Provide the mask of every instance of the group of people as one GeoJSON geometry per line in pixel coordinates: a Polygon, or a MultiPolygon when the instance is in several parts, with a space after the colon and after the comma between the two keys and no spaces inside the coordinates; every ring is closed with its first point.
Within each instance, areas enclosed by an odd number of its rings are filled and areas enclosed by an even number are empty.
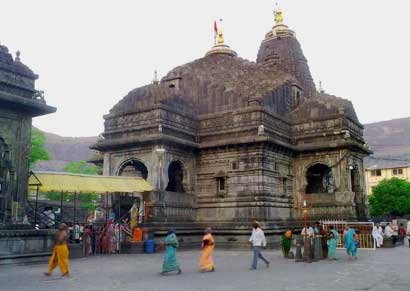
{"type": "MultiPolygon", "coordinates": [[[[165,250],[166,250],[161,274],[166,274],[171,272],[175,272],[180,275],[182,272],[176,256],[176,251],[179,246],[178,240],[173,229],[172,228],[168,230],[168,234],[165,239],[165,250]]],[[[268,269],[270,262],[262,255],[262,248],[266,247],[267,244],[265,235],[258,222],[254,221],[252,225],[252,233],[249,239],[249,243],[252,245],[253,255],[252,263],[249,270],[256,270],[257,268],[258,260],[262,260],[268,269]]],[[[202,239],[201,248],[201,254],[199,260],[199,272],[211,272],[215,271],[215,264],[212,256],[215,246],[215,242],[211,228],[206,228],[202,239]]]]}
{"type": "MultiPolygon", "coordinates": [[[[333,260],[337,259],[336,254],[336,249],[340,235],[333,225],[326,228],[318,222],[313,227],[308,224],[303,228],[301,233],[304,245],[304,256],[310,256],[310,259],[317,255],[317,249],[321,250],[319,259],[327,258],[333,260]]],[[[116,231],[121,232],[121,225],[116,226],[111,220],[100,228],[98,237],[91,224],[85,228],[85,240],[84,245],[89,254],[98,251],[103,253],[115,250],[120,243],[110,240],[115,237],[121,237],[116,235],[116,231]]],[[[67,227],[65,224],[60,224],[56,238],[56,244],[49,262],[47,275],[50,275],[53,269],[58,265],[63,276],[69,275],[68,264],[68,250],[66,242],[68,238],[67,227]]],[[[161,274],[167,274],[173,272],[179,274],[183,273],[177,259],[177,251],[179,243],[176,235],[174,229],[170,228],[163,244],[165,248],[165,254],[161,274]]],[[[250,269],[257,270],[258,261],[261,260],[268,269],[270,262],[262,255],[262,250],[267,244],[264,232],[257,221],[254,221],[252,225],[252,233],[248,241],[252,245],[253,257],[250,269]]],[[[212,256],[215,246],[215,240],[212,234],[211,228],[206,228],[202,238],[201,249],[201,254],[199,260],[199,270],[202,272],[211,272],[215,271],[215,264],[212,256]]],[[[350,259],[357,259],[357,251],[359,244],[358,238],[354,229],[346,224],[343,233],[344,246],[350,259]]],[[[285,257],[289,257],[290,251],[292,244],[292,233],[289,229],[281,238],[282,249],[285,257]]],[[[376,226],[374,231],[378,231],[380,226],[376,226]]]]}
{"type": "MultiPolygon", "coordinates": [[[[326,229],[319,221],[313,227],[308,223],[302,230],[301,234],[303,238],[304,250],[304,257],[308,259],[324,259],[337,260],[336,251],[339,238],[339,234],[336,228],[332,224],[326,229]]],[[[357,259],[357,250],[359,243],[358,237],[355,231],[351,226],[345,225],[343,233],[343,240],[344,246],[349,257],[349,259],[357,259]]]]}
{"type": "MultiPolygon", "coordinates": [[[[162,270],[161,274],[164,275],[168,273],[175,272],[179,274],[183,273],[178,262],[176,254],[177,248],[179,247],[179,243],[176,235],[174,229],[170,228],[165,239],[164,246],[165,244],[165,252],[164,261],[162,266],[162,270]]],[[[215,265],[212,256],[215,244],[215,241],[212,234],[211,228],[206,228],[205,233],[202,239],[201,247],[202,251],[199,261],[199,267],[201,272],[211,272],[215,271],[215,265]]]]}
{"type": "Polygon", "coordinates": [[[106,223],[105,223],[100,226],[95,226],[92,224],[90,224],[85,227],[84,238],[84,255],[89,256],[95,254],[108,254],[119,253],[120,249],[120,244],[124,236],[121,235],[122,226],[120,223],[116,223],[111,219],[106,223]]]}
{"type": "Polygon", "coordinates": [[[394,225],[391,223],[387,223],[384,229],[383,228],[380,224],[376,224],[373,228],[372,235],[376,242],[376,247],[379,248],[383,246],[385,238],[393,240],[392,241],[393,246],[399,239],[399,238],[403,239],[407,237],[409,244],[409,248],[410,246],[410,220],[407,224],[407,230],[401,222],[400,226],[394,225]]]}

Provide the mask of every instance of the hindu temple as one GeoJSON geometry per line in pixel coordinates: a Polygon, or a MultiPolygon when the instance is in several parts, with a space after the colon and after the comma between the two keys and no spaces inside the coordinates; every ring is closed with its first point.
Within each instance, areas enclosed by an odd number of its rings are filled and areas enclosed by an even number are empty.
{"type": "Polygon", "coordinates": [[[243,59],[225,42],[223,32],[218,31],[215,45],[200,58],[171,70],[160,80],[156,78],[152,83],[132,90],[104,116],[104,131],[98,143],[93,147],[103,155],[103,175],[141,176],[155,186],[155,191],[144,194],[144,204],[148,212],[147,225],[158,231],[171,224],[188,236],[202,230],[203,226],[211,226],[215,232],[225,236],[227,244],[237,241],[241,234],[248,235],[250,222],[256,219],[269,229],[268,234],[275,234],[301,221],[303,214],[303,206],[309,206],[309,219],[334,219],[361,220],[367,217],[367,202],[362,159],[370,153],[363,137],[363,128],[351,102],[316,89],[308,64],[296,35],[284,22],[281,9],[275,10],[275,25],[265,34],[255,61],[243,59]]]}

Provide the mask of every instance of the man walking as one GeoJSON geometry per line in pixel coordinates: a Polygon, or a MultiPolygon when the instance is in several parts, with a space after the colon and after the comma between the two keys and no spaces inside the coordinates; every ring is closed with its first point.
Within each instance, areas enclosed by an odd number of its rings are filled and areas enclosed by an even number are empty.
{"type": "Polygon", "coordinates": [[[257,268],[257,260],[260,259],[265,262],[267,269],[269,266],[269,261],[264,258],[261,252],[261,248],[266,246],[266,239],[263,231],[260,227],[259,223],[256,221],[253,222],[253,227],[252,234],[249,240],[250,243],[252,243],[253,249],[253,260],[252,265],[250,269],[252,270],[256,270],[257,268]]]}

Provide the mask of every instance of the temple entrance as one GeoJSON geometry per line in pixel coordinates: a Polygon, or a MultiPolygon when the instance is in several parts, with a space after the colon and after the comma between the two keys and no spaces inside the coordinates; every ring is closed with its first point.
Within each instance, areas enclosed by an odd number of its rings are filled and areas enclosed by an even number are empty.
{"type": "Polygon", "coordinates": [[[332,171],[330,167],[324,164],[319,163],[309,167],[306,173],[307,186],[306,187],[306,194],[310,194],[333,193],[334,191],[334,179],[332,171]]]}
{"type": "Polygon", "coordinates": [[[126,162],[122,164],[118,172],[118,176],[134,177],[138,177],[142,178],[146,180],[148,176],[148,171],[146,166],[141,162],[137,160],[133,159],[133,160],[126,161],[126,162]]]}
{"type": "MultiPolygon", "coordinates": [[[[133,223],[140,222],[142,207],[143,207],[142,196],[131,194],[122,193],[121,195],[116,195],[113,201],[113,212],[115,213],[115,217],[121,219],[121,220],[126,219],[129,221],[133,220],[133,223]]],[[[117,175],[121,176],[130,177],[135,177],[142,178],[146,180],[148,176],[148,170],[144,163],[136,159],[132,159],[127,161],[121,165],[117,175]]]]}
{"type": "Polygon", "coordinates": [[[166,191],[174,192],[178,192],[180,193],[184,192],[183,185],[183,166],[181,162],[177,161],[174,161],[170,163],[168,170],[168,175],[169,181],[167,186],[166,191]]]}
{"type": "Polygon", "coordinates": [[[356,211],[357,219],[360,221],[366,220],[366,216],[365,203],[362,189],[360,185],[360,175],[358,169],[355,167],[354,169],[350,171],[351,185],[351,191],[354,192],[354,201],[356,205],[356,211]]]}

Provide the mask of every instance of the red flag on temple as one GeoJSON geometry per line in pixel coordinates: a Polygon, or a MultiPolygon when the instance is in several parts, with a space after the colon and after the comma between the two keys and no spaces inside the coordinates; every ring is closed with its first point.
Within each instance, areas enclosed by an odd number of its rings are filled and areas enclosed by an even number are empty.
{"type": "Polygon", "coordinates": [[[216,35],[218,32],[217,22],[215,20],[214,23],[214,31],[216,35]]]}

